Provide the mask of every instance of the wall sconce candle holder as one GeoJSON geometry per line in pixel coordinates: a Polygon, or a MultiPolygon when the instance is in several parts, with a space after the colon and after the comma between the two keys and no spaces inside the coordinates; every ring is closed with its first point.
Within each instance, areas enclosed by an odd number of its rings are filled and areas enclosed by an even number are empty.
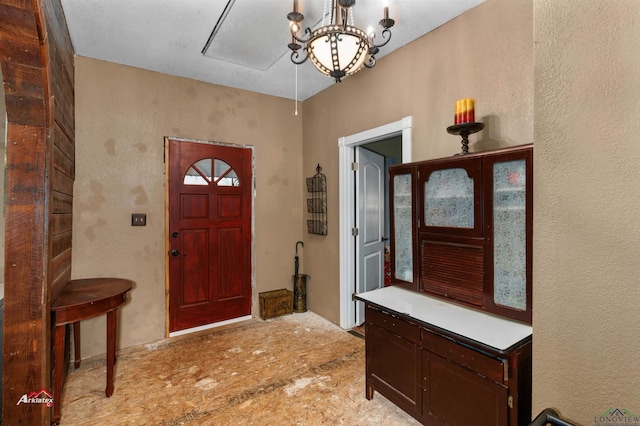
{"type": "Polygon", "coordinates": [[[469,123],[463,123],[454,125],[447,127],[447,132],[454,135],[458,135],[462,136],[462,142],[461,152],[457,155],[464,155],[469,153],[469,142],[468,138],[470,134],[476,133],[480,131],[484,128],[484,123],[471,122],[469,123]]]}

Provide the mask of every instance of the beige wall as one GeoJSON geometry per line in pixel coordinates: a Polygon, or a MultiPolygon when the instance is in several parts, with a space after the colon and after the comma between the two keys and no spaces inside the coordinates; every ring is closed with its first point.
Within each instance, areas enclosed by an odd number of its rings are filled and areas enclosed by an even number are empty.
{"type": "MultiPolygon", "coordinates": [[[[533,142],[533,57],[532,52],[533,10],[531,1],[489,0],[412,43],[381,59],[373,69],[362,71],[304,102],[304,143],[303,174],[312,175],[317,163],[321,164],[328,181],[329,231],[327,236],[305,236],[305,269],[311,277],[308,283],[308,307],[334,322],[339,323],[339,225],[338,138],[397,121],[406,116],[413,116],[413,161],[453,155],[461,150],[460,138],[447,134],[446,128],[452,124],[455,99],[469,97],[476,98],[476,119],[485,123],[485,131],[470,137],[472,151],[529,143],[533,142]]],[[[394,31],[402,31],[400,22],[394,31]]]]}
{"type": "MultiPolygon", "coordinates": [[[[120,348],[164,338],[165,334],[165,177],[163,138],[167,136],[224,142],[255,147],[255,279],[254,310],[257,314],[257,292],[292,287],[293,261],[296,241],[302,239],[301,219],[302,207],[301,140],[302,136],[301,117],[293,116],[294,106],[292,101],[160,74],[82,57],[76,59],[76,171],[73,234],[73,277],[118,276],[132,279],[137,283],[128,302],[120,311],[120,348]],[[147,227],[130,227],[133,212],[147,214],[147,227]]],[[[104,353],[104,317],[82,323],[82,355],[87,356],[104,353]]]]}
{"type": "MultiPolygon", "coordinates": [[[[256,145],[256,274],[257,292],[291,286],[292,261],[297,240],[304,240],[302,271],[312,276],[308,282],[308,308],[334,322],[339,323],[338,138],[413,116],[413,160],[448,156],[460,151],[460,138],[446,134],[446,127],[453,123],[453,108],[456,98],[475,97],[477,120],[485,122],[485,131],[471,137],[471,151],[533,142],[533,110],[532,1],[490,0],[380,60],[374,69],[363,71],[305,101],[301,119],[294,117],[292,101],[206,84],[81,57],[76,62],[77,178],[75,185],[73,277],[119,275],[138,282],[128,305],[121,310],[121,348],[164,338],[165,325],[165,268],[163,136],[171,136],[256,145]],[[303,179],[313,174],[319,162],[328,178],[329,231],[327,236],[307,235],[305,228],[303,179]],[[130,213],[147,212],[148,227],[130,227],[130,213]]],[[[84,323],[83,356],[104,353],[103,318],[84,323]]]]}
{"type": "Polygon", "coordinates": [[[535,98],[534,299],[534,412],[551,405],[581,424],[593,425],[596,417],[611,407],[625,409],[640,416],[640,351],[638,303],[640,299],[640,264],[638,260],[640,229],[636,220],[640,213],[640,145],[637,141],[640,130],[640,43],[640,3],[636,0],[590,0],[535,0],[534,5],[535,98]]]}

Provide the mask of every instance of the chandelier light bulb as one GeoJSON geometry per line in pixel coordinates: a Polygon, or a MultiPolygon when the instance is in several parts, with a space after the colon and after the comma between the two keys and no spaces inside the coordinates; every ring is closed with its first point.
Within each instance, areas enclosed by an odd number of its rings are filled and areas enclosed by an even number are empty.
{"type": "Polygon", "coordinates": [[[367,33],[371,40],[373,40],[375,33],[372,26],[368,26],[367,31],[367,33]]]}

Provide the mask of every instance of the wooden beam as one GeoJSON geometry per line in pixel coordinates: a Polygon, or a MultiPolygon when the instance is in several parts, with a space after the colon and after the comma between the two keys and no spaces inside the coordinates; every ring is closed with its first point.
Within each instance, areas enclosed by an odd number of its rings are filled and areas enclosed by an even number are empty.
{"type": "Polygon", "coordinates": [[[75,174],[75,118],[73,50],[60,0],[0,0],[0,63],[5,91],[7,118],[7,131],[5,267],[5,295],[3,369],[3,424],[50,424],[52,409],[44,404],[18,403],[23,394],[52,390],[52,345],[50,304],[71,274],[71,237],[73,186],[75,174]]]}

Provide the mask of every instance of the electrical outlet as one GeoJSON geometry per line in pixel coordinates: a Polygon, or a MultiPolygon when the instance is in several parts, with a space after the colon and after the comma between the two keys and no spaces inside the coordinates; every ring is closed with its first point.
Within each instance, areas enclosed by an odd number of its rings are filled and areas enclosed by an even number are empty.
{"type": "Polygon", "coordinates": [[[134,226],[146,226],[146,214],[142,213],[133,213],[131,217],[131,225],[134,226]]]}

